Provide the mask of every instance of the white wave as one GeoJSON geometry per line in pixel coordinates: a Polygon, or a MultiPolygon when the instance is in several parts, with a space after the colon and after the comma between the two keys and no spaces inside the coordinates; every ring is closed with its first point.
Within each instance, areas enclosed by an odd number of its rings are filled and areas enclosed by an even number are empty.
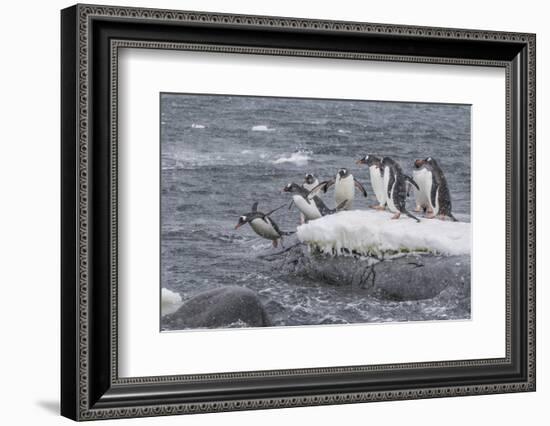
{"type": "Polygon", "coordinates": [[[338,129],[338,131],[336,132],[343,134],[350,134],[351,132],[350,130],[342,129],[338,129]]]}
{"type": "Polygon", "coordinates": [[[165,288],[161,288],[161,314],[162,316],[176,312],[182,304],[182,300],[181,295],[177,293],[165,288]]]}
{"type": "Polygon", "coordinates": [[[293,163],[299,166],[306,165],[311,158],[309,155],[311,153],[302,151],[297,152],[293,153],[289,156],[283,156],[273,161],[273,165],[274,164],[293,163]]]}
{"type": "Polygon", "coordinates": [[[242,154],[246,154],[244,155],[248,154],[251,154],[252,152],[251,150],[245,149],[246,150],[242,150],[241,153],[242,154]]]}
{"type": "Polygon", "coordinates": [[[342,253],[342,249],[352,250],[365,255],[372,254],[381,254],[399,252],[428,252],[446,255],[460,255],[469,254],[471,249],[471,228],[470,223],[460,222],[442,221],[438,219],[423,219],[418,223],[403,215],[397,220],[392,220],[390,213],[385,212],[352,210],[354,211],[344,211],[312,221],[297,228],[297,235],[300,240],[327,253],[342,253]]]}
{"type": "Polygon", "coordinates": [[[191,128],[198,129],[204,129],[205,127],[205,125],[194,123],[192,123],[191,128]]]}
{"type": "Polygon", "coordinates": [[[271,131],[275,131],[275,129],[274,128],[270,128],[266,125],[254,125],[251,130],[254,131],[267,131],[267,132],[271,131]]]}

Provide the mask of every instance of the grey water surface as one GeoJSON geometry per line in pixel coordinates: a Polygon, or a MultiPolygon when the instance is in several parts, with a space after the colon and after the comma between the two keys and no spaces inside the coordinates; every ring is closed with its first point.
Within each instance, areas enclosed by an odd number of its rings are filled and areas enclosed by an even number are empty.
{"type": "MultiPolygon", "coordinates": [[[[280,190],[291,181],[302,184],[304,173],[311,172],[323,180],[334,176],[338,168],[346,167],[364,184],[370,194],[368,199],[356,197],[353,209],[366,209],[374,203],[367,168],[354,163],[366,154],[393,156],[410,175],[414,159],[431,156],[437,159],[445,173],[450,188],[455,216],[462,221],[470,221],[470,105],[440,104],[177,94],[161,94],[161,286],[178,293],[186,300],[201,292],[228,285],[242,286],[257,292],[274,326],[456,319],[470,318],[469,270],[463,287],[450,289],[429,297],[404,300],[371,292],[360,286],[320,279],[321,274],[307,274],[288,267],[289,254],[267,259],[262,256],[275,252],[270,241],[258,237],[248,225],[235,230],[238,217],[250,211],[253,202],[259,201],[259,210],[266,212],[290,201],[289,195],[280,190]]],[[[299,223],[299,212],[285,207],[274,214],[273,218],[282,230],[294,231],[299,223]]],[[[323,197],[329,207],[335,207],[331,191],[323,197]]],[[[293,235],[284,243],[288,247],[297,241],[293,235]]],[[[469,265],[469,255],[456,261],[469,265]]],[[[433,267],[433,280],[438,280],[437,268],[433,267]]],[[[170,324],[162,324],[162,329],[171,329],[170,324]]],[[[412,211],[413,199],[407,201],[412,211]]]]}

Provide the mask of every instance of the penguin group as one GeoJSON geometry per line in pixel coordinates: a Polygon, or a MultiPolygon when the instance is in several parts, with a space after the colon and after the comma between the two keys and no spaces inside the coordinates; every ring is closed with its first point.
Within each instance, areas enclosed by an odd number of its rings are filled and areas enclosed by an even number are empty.
{"type": "MultiPolygon", "coordinates": [[[[418,222],[419,218],[407,210],[406,201],[413,187],[415,194],[415,213],[422,212],[427,219],[437,218],[443,220],[447,218],[457,221],[452,212],[451,196],[444,173],[436,160],[432,157],[414,160],[412,177],[404,173],[399,163],[390,157],[380,157],[373,155],[366,155],[355,162],[356,164],[368,166],[371,184],[377,203],[372,208],[382,211],[387,209],[394,214],[392,219],[399,219],[402,214],[418,222]]],[[[333,178],[320,182],[312,173],[307,173],[302,184],[290,182],[281,191],[292,194],[292,198],[289,209],[294,205],[300,212],[300,222],[304,223],[345,210],[351,210],[357,189],[366,198],[368,194],[363,185],[345,168],[340,168],[333,178]],[[329,208],[320,197],[320,193],[326,193],[333,185],[334,191],[335,208],[329,208]]],[[[258,201],[252,205],[252,211],[240,217],[236,229],[248,222],[257,235],[272,241],[274,247],[278,247],[278,241],[282,242],[283,237],[295,233],[282,231],[270,216],[284,206],[279,207],[267,213],[258,212],[258,201]]]]}

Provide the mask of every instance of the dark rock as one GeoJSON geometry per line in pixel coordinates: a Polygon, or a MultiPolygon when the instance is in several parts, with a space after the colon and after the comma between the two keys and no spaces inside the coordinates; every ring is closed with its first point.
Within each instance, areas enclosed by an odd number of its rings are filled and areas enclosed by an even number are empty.
{"type": "Polygon", "coordinates": [[[285,262],[284,267],[290,272],[306,276],[312,279],[331,285],[357,287],[363,289],[369,294],[394,301],[431,299],[443,292],[442,296],[449,294],[462,297],[469,297],[470,291],[470,261],[469,256],[437,256],[430,254],[409,254],[391,259],[384,259],[360,256],[336,256],[326,255],[314,252],[310,253],[304,247],[297,247],[285,262]]]}
{"type": "Polygon", "coordinates": [[[189,299],[174,313],[163,317],[163,325],[169,329],[206,328],[249,327],[261,327],[270,325],[270,321],[263,306],[255,292],[246,288],[235,286],[227,286],[218,288],[200,293],[189,299]]]}

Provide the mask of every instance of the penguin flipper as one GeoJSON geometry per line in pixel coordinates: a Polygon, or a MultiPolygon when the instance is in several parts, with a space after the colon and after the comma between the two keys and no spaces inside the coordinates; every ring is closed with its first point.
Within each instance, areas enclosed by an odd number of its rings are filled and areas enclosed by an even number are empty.
{"type": "Polygon", "coordinates": [[[417,184],[412,177],[408,176],[409,175],[404,175],[405,180],[409,182],[418,190],[420,190],[419,186],[417,184]]]}
{"type": "Polygon", "coordinates": [[[282,205],[271,211],[265,214],[264,216],[269,216],[276,211],[286,206],[286,204],[285,204],[283,205],[282,205]]]}
{"type": "Polygon", "coordinates": [[[395,182],[395,173],[392,168],[391,167],[389,172],[390,174],[387,187],[386,189],[387,193],[387,196],[390,200],[391,196],[391,190],[395,182]]]}
{"type": "Polygon", "coordinates": [[[363,193],[364,197],[367,197],[367,192],[360,182],[356,179],[354,177],[354,183],[357,188],[363,193]]]}
{"type": "Polygon", "coordinates": [[[288,209],[289,211],[294,203],[294,200],[292,199],[288,207],[288,209]]]}
{"type": "Polygon", "coordinates": [[[257,212],[258,202],[254,202],[252,206],[252,212],[257,212]]]}
{"type": "Polygon", "coordinates": [[[432,182],[430,198],[432,206],[435,208],[436,204],[436,202],[437,192],[439,187],[436,178],[435,180],[435,176],[432,172],[432,182]]]}
{"type": "Polygon", "coordinates": [[[307,195],[307,199],[308,198],[312,195],[316,195],[319,191],[323,190],[323,193],[326,193],[329,188],[335,183],[334,179],[333,179],[326,181],[322,182],[313,188],[309,192],[307,195]]]}

